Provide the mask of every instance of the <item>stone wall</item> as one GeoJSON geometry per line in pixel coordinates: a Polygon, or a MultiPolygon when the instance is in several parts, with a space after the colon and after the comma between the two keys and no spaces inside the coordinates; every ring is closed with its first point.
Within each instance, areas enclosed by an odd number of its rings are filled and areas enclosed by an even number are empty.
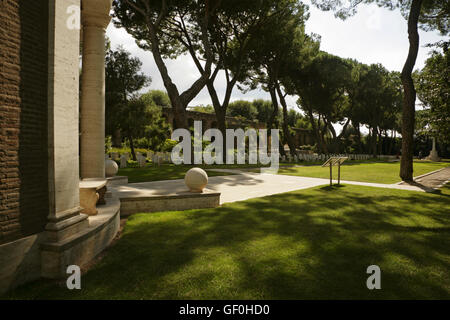
{"type": "MultiPolygon", "coordinates": [[[[216,117],[214,113],[210,113],[188,110],[187,109],[186,114],[188,121],[189,128],[194,126],[194,121],[202,121],[202,127],[203,131],[213,128],[217,128],[217,121],[216,117]]],[[[235,117],[226,116],[227,128],[234,129],[241,128],[243,129],[247,127],[251,128],[260,129],[265,129],[266,125],[257,121],[257,120],[252,121],[240,119],[235,117]]],[[[171,108],[163,108],[163,116],[166,118],[167,122],[173,126],[174,122],[174,117],[173,112],[171,108]]]]}
{"type": "Polygon", "coordinates": [[[48,213],[47,130],[48,39],[48,0],[1,0],[0,5],[0,162],[0,244],[43,231],[48,213]]]}
{"type": "Polygon", "coordinates": [[[314,145],[316,142],[315,136],[313,131],[311,130],[304,129],[298,128],[294,128],[294,133],[295,131],[294,138],[294,142],[297,148],[305,145],[314,145]]]}
{"type": "MultiPolygon", "coordinates": [[[[189,127],[194,127],[194,121],[202,121],[202,127],[203,131],[212,128],[217,128],[217,124],[216,117],[214,113],[207,113],[189,110],[187,110],[186,115],[188,122],[189,127]]],[[[227,123],[227,127],[231,129],[246,128],[265,129],[267,124],[256,121],[258,120],[252,121],[244,120],[234,117],[228,117],[227,115],[226,119],[227,123]]],[[[312,130],[303,129],[299,128],[294,128],[295,135],[293,137],[296,148],[305,145],[315,145],[315,138],[314,134],[312,130]]],[[[171,108],[163,108],[163,115],[166,119],[169,124],[173,125],[174,121],[174,116],[171,108]]]]}

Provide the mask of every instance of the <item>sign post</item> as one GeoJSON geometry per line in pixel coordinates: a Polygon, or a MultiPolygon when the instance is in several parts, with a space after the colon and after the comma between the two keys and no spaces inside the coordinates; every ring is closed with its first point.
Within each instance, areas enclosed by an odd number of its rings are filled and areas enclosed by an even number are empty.
{"type": "Polygon", "coordinates": [[[330,157],[322,166],[322,167],[326,167],[329,166],[330,168],[330,186],[332,186],[332,167],[334,166],[338,166],[338,185],[340,185],[340,165],[348,159],[348,157],[330,157]]]}

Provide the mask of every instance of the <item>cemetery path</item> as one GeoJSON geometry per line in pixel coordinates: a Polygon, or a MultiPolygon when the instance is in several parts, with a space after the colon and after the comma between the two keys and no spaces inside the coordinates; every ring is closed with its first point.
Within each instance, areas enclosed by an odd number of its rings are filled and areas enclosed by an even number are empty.
{"type": "MultiPolygon", "coordinates": [[[[210,177],[207,186],[208,191],[221,192],[220,204],[245,200],[277,194],[320,186],[324,186],[329,184],[329,179],[315,178],[261,173],[245,172],[240,170],[230,169],[213,169],[216,171],[233,173],[235,175],[210,177]]],[[[188,192],[183,179],[175,180],[135,183],[122,186],[118,186],[112,187],[112,191],[119,197],[148,197],[162,195],[174,195],[188,192]]],[[[341,181],[341,183],[346,184],[395,189],[417,191],[426,191],[423,187],[412,185],[365,183],[367,182],[347,181],[341,181]]]]}
{"type": "MultiPolygon", "coordinates": [[[[220,204],[239,201],[298,190],[319,186],[325,184],[324,179],[308,178],[302,178],[291,176],[285,176],[269,174],[249,173],[236,170],[237,175],[211,177],[208,179],[207,192],[221,192],[220,204]]],[[[134,183],[121,186],[112,186],[108,188],[120,198],[138,197],[148,197],[162,195],[170,195],[183,194],[188,191],[183,179],[171,180],[150,182],[134,183]]]]}
{"type": "MultiPolygon", "coordinates": [[[[424,187],[422,188],[437,189],[441,187],[450,181],[450,167],[447,167],[442,169],[434,171],[435,172],[428,173],[418,177],[414,178],[415,184],[416,185],[424,187]]],[[[400,185],[405,185],[406,183],[401,181],[400,185]]]]}
{"type": "MultiPolygon", "coordinates": [[[[264,182],[259,184],[258,184],[254,190],[235,190],[244,193],[249,192],[253,195],[259,194],[256,196],[246,197],[246,199],[281,193],[324,185],[329,185],[330,180],[328,179],[305,177],[273,174],[267,173],[250,173],[235,169],[214,169],[214,171],[227,172],[235,174],[235,177],[243,176],[250,181],[258,178],[264,182]]],[[[347,184],[383,188],[404,190],[424,192],[432,191],[431,189],[420,185],[396,184],[387,184],[373,183],[354,181],[341,180],[341,184],[347,184]]],[[[222,192],[221,199],[223,196],[225,202],[232,202],[241,200],[240,198],[248,195],[235,195],[233,190],[227,190],[228,188],[219,185],[217,191],[222,192]],[[238,198],[238,200],[230,201],[226,201],[230,198],[238,198]],[[225,189],[223,192],[219,189],[225,189]]],[[[209,179],[212,180],[221,177],[214,177],[209,179]]],[[[337,180],[333,180],[333,184],[337,184],[337,180]]],[[[208,188],[210,188],[210,184],[208,184],[208,188]]]]}

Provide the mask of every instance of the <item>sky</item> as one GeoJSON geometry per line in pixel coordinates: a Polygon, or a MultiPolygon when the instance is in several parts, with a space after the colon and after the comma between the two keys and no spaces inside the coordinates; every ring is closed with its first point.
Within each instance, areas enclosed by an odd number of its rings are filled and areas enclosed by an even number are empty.
{"type": "MultiPolygon", "coordinates": [[[[323,12],[310,5],[310,17],[306,24],[306,32],[319,34],[321,38],[321,50],[345,58],[352,58],[366,64],[380,63],[391,71],[401,71],[407,56],[409,45],[407,34],[407,22],[398,10],[392,11],[372,5],[359,5],[357,14],[344,21],[334,17],[333,12],[323,12]]],[[[139,57],[143,64],[142,72],[152,77],[152,82],[149,89],[158,89],[165,90],[163,83],[153,59],[151,52],[144,51],[137,47],[133,38],[123,29],[118,29],[111,23],[107,30],[107,35],[110,39],[113,47],[122,45],[135,56],[139,57]]],[[[179,57],[175,60],[166,60],[167,67],[174,82],[181,92],[188,88],[200,75],[190,57],[186,55],[179,57]]],[[[420,29],[420,47],[415,69],[422,69],[431,49],[423,46],[429,43],[434,43],[443,39],[437,32],[425,32],[420,29]]],[[[236,87],[232,95],[232,101],[240,99],[251,100],[260,98],[270,100],[270,95],[259,88],[244,94],[236,87]]],[[[194,106],[212,104],[208,93],[205,88],[188,106],[194,106]]],[[[215,85],[221,98],[225,90],[224,74],[219,74],[215,85]]],[[[290,108],[296,108],[296,97],[288,97],[287,101],[290,108]]],[[[304,2],[309,4],[309,0],[304,2]]]]}

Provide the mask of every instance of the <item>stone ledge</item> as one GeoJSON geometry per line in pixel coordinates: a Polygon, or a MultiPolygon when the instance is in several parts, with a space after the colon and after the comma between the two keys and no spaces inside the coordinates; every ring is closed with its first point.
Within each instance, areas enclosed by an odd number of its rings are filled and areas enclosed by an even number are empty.
{"type": "Polygon", "coordinates": [[[41,246],[42,250],[57,251],[55,252],[66,250],[74,246],[79,243],[88,238],[93,234],[98,232],[107,225],[110,221],[114,219],[116,215],[120,210],[120,201],[116,198],[110,198],[107,205],[99,206],[98,209],[99,213],[97,216],[93,216],[89,217],[89,227],[86,229],[62,241],[58,242],[50,242],[42,243],[41,246]]]}
{"type": "Polygon", "coordinates": [[[113,176],[115,177],[110,177],[106,178],[107,182],[107,186],[110,187],[108,186],[126,185],[128,184],[128,177],[126,176],[113,176]]]}
{"type": "Polygon", "coordinates": [[[39,279],[41,272],[40,255],[40,251],[39,247],[42,242],[46,240],[46,236],[45,232],[41,232],[41,233],[33,235],[0,245],[0,295],[14,288],[27,282],[39,279]]]}
{"type": "Polygon", "coordinates": [[[193,193],[183,192],[184,193],[165,195],[143,196],[126,197],[120,198],[121,204],[121,216],[126,216],[137,213],[146,213],[168,211],[178,211],[194,209],[214,208],[220,206],[220,193],[216,192],[193,193]]]}
{"type": "Polygon", "coordinates": [[[220,196],[220,193],[216,192],[193,193],[188,192],[184,193],[165,195],[143,196],[121,197],[119,201],[123,202],[141,200],[153,200],[174,199],[179,199],[200,198],[215,197],[220,196]]]}
{"type": "Polygon", "coordinates": [[[56,223],[48,223],[45,228],[47,232],[47,240],[56,242],[61,241],[66,238],[69,238],[75,234],[79,233],[86,229],[89,225],[88,216],[84,214],[79,214],[69,218],[65,220],[60,221],[56,223]]]}
{"type": "Polygon", "coordinates": [[[77,265],[81,267],[93,259],[107,247],[116,235],[120,225],[120,201],[116,198],[111,198],[106,205],[98,207],[99,214],[97,216],[89,217],[89,227],[71,237],[57,243],[47,242],[40,244],[42,261],[41,270],[41,276],[45,278],[51,278],[56,279],[66,277],[66,269],[68,265],[77,265]]]}

